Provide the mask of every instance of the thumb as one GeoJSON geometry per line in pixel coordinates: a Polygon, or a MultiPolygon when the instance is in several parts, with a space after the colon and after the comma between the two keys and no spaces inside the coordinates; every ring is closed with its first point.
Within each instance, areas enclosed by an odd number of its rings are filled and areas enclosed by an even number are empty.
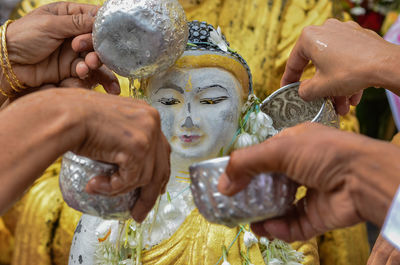
{"type": "Polygon", "coordinates": [[[293,152],[290,151],[292,139],[294,137],[288,136],[277,136],[279,137],[274,137],[260,144],[247,148],[235,151],[231,155],[230,160],[225,172],[221,176],[218,187],[219,191],[224,194],[231,196],[245,188],[250,182],[255,175],[264,172],[278,172],[285,173],[287,169],[287,163],[292,155],[293,152]]]}
{"type": "Polygon", "coordinates": [[[299,90],[299,94],[302,99],[308,101],[314,100],[318,98],[321,98],[326,96],[320,88],[318,75],[316,73],[313,78],[305,80],[304,80],[300,83],[299,90]]]}

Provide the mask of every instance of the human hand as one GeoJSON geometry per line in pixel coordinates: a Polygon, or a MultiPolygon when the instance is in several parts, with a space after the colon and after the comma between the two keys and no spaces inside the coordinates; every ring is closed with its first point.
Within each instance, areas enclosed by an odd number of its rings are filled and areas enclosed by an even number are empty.
{"type": "Polygon", "coordinates": [[[308,189],[306,197],[296,204],[293,211],[282,217],[251,225],[252,229],[260,235],[277,237],[289,242],[297,240],[303,241],[326,231],[355,224],[363,220],[369,220],[378,225],[382,224],[386,213],[400,181],[400,164],[396,162],[400,154],[400,149],[390,144],[351,133],[344,132],[317,124],[306,123],[285,130],[261,144],[233,152],[225,173],[221,177],[219,183],[219,189],[223,194],[231,195],[245,188],[254,175],[263,172],[281,172],[299,184],[305,185],[308,189]]]}
{"type": "Polygon", "coordinates": [[[112,196],[130,191],[137,188],[141,188],[140,196],[132,212],[134,219],[140,222],[144,219],[153,206],[160,193],[164,192],[170,175],[170,146],[161,130],[160,118],[157,110],[142,101],[97,93],[90,91],[74,89],[80,92],[63,89],[61,91],[55,90],[52,97],[61,99],[68,108],[65,112],[70,112],[79,125],[80,131],[77,135],[82,135],[74,144],[70,150],[78,154],[97,160],[118,165],[119,169],[111,178],[99,176],[91,180],[86,187],[87,192],[97,194],[112,196]]]}
{"type": "Polygon", "coordinates": [[[395,248],[395,247],[388,242],[380,235],[379,235],[372,250],[370,257],[369,257],[367,265],[393,265],[400,264],[400,251],[395,248]]]}
{"type": "MultiPolygon", "coordinates": [[[[98,83],[102,84],[107,91],[114,94],[120,94],[118,81],[114,74],[102,64],[93,49],[91,34],[93,24],[98,8],[97,6],[64,2],[59,2],[40,7],[22,18],[10,24],[7,31],[7,45],[10,62],[16,75],[23,85],[30,87],[40,87],[44,84],[51,84],[68,87],[75,86],[90,88],[98,83]]],[[[8,92],[12,92],[11,88],[3,77],[2,84],[8,84],[2,87],[8,92]]]]}
{"type": "Polygon", "coordinates": [[[311,79],[303,81],[300,86],[299,91],[300,96],[306,100],[311,100],[323,97],[333,97],[337,112],[342,115],[346,114],[349,110],[350,105],[357,105],[361,98],[363,89],[372,86],[383,86],[384,84],[380,82],[382,73],[377,69],[381,69],[380,65],[387,64],[391,56],[399,52],[396,46],[386,41],[373,31],[361,27],[356,23],[351,21],[347,22],[341,22],[335,19],[329,19],[321,26],[311,26],[305,27],[288,59],[285,71],[281,81],[282,86],[299,81],[304,69],[311,59],[316,69],[316,73],[311,79]]]}

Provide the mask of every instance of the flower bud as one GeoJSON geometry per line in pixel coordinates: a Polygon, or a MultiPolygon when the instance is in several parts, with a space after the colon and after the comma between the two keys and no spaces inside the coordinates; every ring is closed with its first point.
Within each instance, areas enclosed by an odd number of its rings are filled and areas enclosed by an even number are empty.
{"type": "Polygon", "coordinates": [[[237,139],[235,143],[234,148],[235,150],[247,147],[253,145],[253,137],[249,134],[245,132],[241,134],[240,134],[237,139]]]}
{"type": "Polygon", "coordinates": [[[249,231],[245,231],[244,234],[244,242],[245,246],[249,248],[250,247],[254,244],[258,243],[258,239],[256,237],[253,233],[249,231]]]}

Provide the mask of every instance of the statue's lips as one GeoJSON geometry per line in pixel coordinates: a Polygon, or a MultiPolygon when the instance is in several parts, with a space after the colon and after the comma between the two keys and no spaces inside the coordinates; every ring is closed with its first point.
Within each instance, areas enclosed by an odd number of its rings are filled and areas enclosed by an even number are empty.
{"type": "Polygon", "coordinates": [[[182,142],[187,143],[193,143],[199,141],[201,137],[200,135],[182,135],[180,136],[179,137],[179,138],[182,142]]]}

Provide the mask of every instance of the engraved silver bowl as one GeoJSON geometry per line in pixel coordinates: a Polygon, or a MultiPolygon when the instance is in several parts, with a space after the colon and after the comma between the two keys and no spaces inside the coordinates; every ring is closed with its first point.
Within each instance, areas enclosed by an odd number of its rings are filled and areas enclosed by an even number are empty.
{"type": "Polygon", "coordinates": [[[77,155],[71,152],[67,152],[63,157],[59,180],[60,187],[64,200],[70,207],[87,214],[101,217],[104,219],[114,219],[125,220],[130,218],[130,211],[133,207],[138,197],[139,190],[135,190],[128,193],[111,197],[89,194],[84,190],[89,180],[97,176],[103,176],[110,177],[117,171],[117,167],[114,165],[92,160],[88,158],[77,155]]]}
{"type": "Polygon", "coordinates": [[[272,118],[274,128],[279,131],[285,128],[291,127],[307,121],[316,122],[323,124],[327,126],[339,128],[339,119],[332,102],[328,99],[320,99],[307,102],[299,97],[298,90],[300,82],[296,82],[285,86],[277,90],[264,100],[261,105],[261,110],[272,118]]]}
{"type": "Polygon", "coordinates": [[[184,11],[182,7],[177,0],[108,0],[104,4],[98,11],[94,25],[93,32],[93,38],[94,48],[103,63],[118,74],[122,76],[136,78],[145,78],[168,69],[182,54],[186,48],[188,36],[188,26],[184,11]]]}
{"type": "Polygon", "coordinates": [[[254,177],[248,187],[230,198],[218,192],[217,187],[220,175],[224,172],[229,161],[229,157],[223,157],[204,161],[193,165],[189,168],[191,179],[191,189],[195,203],[200,212],[208,221],[232,227],[245,223],[255,222],[283,215],[290,207],[294,201],[297,188],[297,184],[287,178],[285,175],[276,173],[266,173],[260,174],[254,177]]]}

